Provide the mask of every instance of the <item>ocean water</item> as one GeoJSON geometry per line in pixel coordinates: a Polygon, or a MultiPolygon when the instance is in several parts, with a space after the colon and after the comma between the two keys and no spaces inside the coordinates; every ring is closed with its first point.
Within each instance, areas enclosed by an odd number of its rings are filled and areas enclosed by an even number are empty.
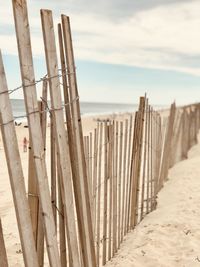
{"type": "MultiPolygon", "coordinates": [[[[108,103],[104,103],[84,102],[80,102],[81,113],[83,117],[84,116],[98,115],[107,114],[119,113],[128,112],[133,112],[137,109],[138,105],[139,104],[124,104],[108,103]]],[[[25,116],[25,107],[24,100],[20,99],[11,99],[11,101],[14,117],[15,117],[17,121],[24,121],[27,119],[25,118],[20,118],[24,116],[25,116]]]]}

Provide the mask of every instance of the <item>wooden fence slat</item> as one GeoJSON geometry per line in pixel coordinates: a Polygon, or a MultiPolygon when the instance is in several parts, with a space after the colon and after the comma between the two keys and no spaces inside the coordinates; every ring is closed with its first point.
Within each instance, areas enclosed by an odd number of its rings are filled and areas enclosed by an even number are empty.
{"type": "Polygon", "coordinates": [[[153,111],[151,107],[150,114],[151,114],[150,117],[150,171],[151,169],[150,176],[150,209],[152,212],[153,208],[153,177],[154,179],[153,174],[153,150],[154,146],[153,141],[153,111]]]}
{"type": "MultiPolygon", "coordinates": [[[[39,266],[42,267],[44,264],[44,236],[43,219],[41,205],[39,201],[38,219],[37,228],[37,243],[36,245],[39,263],[39,266]]],[[[39,111],[41,112],[40,115],[40,122],[42,130],[43,139],[44,145],[44,150],[46,153],[46,140],[47,114],[48,113],[44,112],[46,110],[47,96],[47,82],[45,81],[43,82],[43,86],[42,99],[45,101],[38,101],[39,111]]],[[[38,184],[37,187],[37,194],[39,194],[38,189],[38,184]]]]}
{"type": "Polygon", "coordinates": [[[146,199],[146,214],[150,213],[149,212],[149,204],[150,196],[149,198],[150,188],[150,120],[151,116],[150,109],[151,109],[149,105],[148,108],[148,119],[147,117],[148,122],[147,139],[147,182],[146,199]]]}
{"type": "Polygon", "coordinates": [[[141,201],[141,210],[140,219],[141,221],[144,217],[144,202],[145,188],[147,181],[147,163],[147,147],[148,143],[147,139],[148,121],[148,99],[146,100],[145,109],[145,119],[144,142],[143,159],[143,167],[142,184],[141,201]]]}
{"type": "Polygon", "coordinates": [[[108,132],[109,138],[108,143],[108,152],[109,150],[108,157],[108,173],[109,191],[109,206],[108,231],[108,262],[111,258],[112,244],[112,229],[113,211],[113,122],[111,122],[108,129],[109,133],[108,132]]]}
{"type": "Polygon", "coordinates": [[[122,184],[122,210],[121,214],[122,218],[121,225],[121,242],[123,241],[125,225],[125,209],[126,201],[125,203],[126,189],[126,177],[127,179],[126,175],[127,171],[126,166],[127,154],[127,150],[128,132],[128,121],[126,118],[125,123],[123,145],[123,167],[122,184]]]}
{"type": "Polygon", "coordinates": [[[92,201],[91,199],[92,204],[91,209],[93,206],[93,136],[91,131],[89,134],[89,166],[90,180],[91,190],[90,188],[91,192],[91,197],[92,201]]]}
{"type": "Polygon", "coordinates": [[[60,83],[58,75],[58,64],[57,59],[55,39],[53,23],[52,12],[49,10],[41,10],[41,17],[45,49],[46,61],[47,69],[49,77],[54,77],[53,79],[49,79],[49,84],[53,118],[55,123],[55,134],[56,138],[57,150],[61,168],[62,197],[64,202],[66,221],[67,232],[69,233],[69,239],[70,243],[68,244],[72,253],[72,258],[74,266],[81,266],[81,261],[79,252],[78,247],[78,239],[76,227],[75,222],[75,211],[73,206],[74,202],[72,188],[71,169],[70,164],[69,151],[69,147],[67,141],[67,136],[64,122],[64,118],[62,104],[60,87],[60,83]]]}
{"type": "Polygon", "coordinates": [[[118,170],[118,142],[119,144],[118,135],[118,121],[115,122],[115,127],[113,127],[113,142],[114,146],[113,157],[113,235],[112,233],[113,238],[113,242],[112,257],[117,251],[117,221],[118,217],[117,210],[117,194],[118,170]]]}
{"type": "MultiPolygon", "coordinates": [[[[40,119],[41,123],[44,146],[45,153],[46,151],[46,138],[47,120],[47,112],[44,111],[47,109],[47,98],[48,94],[47,90],[48,88],[48,84],[46,80],[43,81],[42,94],[42,102],[41,100],[39,109],[43,112],[40,115],[40,119]]],[[[42,267],[44,263],[44,235],[43,220],[42,211],[40,203],[39,204],[38,225],[37,234],[37,255],[38,253],[39,266],[42,267]]]]}
{"type": "Polygon", "coordinates": [[[132,135],[133,121],[132,114],[130,117],[128,135],[128,146],[127,163],[127,178],[126,193],[125,216],[125,222],[124,233],[125,235],[128,231],[129,227],[129,217],[128,204],[129,200],[130,186],[130,180],[131,162],[131,155],[132,141],[133,137],[132,135]]]}
{"type": "Polygon", "coordinates": [[[96,265],[95,249],[92,222],[92,218],[91,209],[89,201],[89,190],[87,180],[87,175],[86,171],[84,154],[83,149],[83,136],[81,120],[79,99],[78,98],[78,91],[76,77],[76,73],[73,51],[71,32],[70,25],[69,17],[62,15],[63,36],[65,49],[67,66],[68,70],[68,76],[70,93],[72,104],[71,103],[73,121],[75,153],[77,158],[77,166],[78,174],[75,180],[76,185],[75,188],[75,195],[77,210],[79,231],[84,264],[85,267],[95,267],[96,265]]]}
{"type": "Polygon", "coordinates": [[[140,101],[139,110],[140,114],[139,119],[140,121],[139,130],[140,128],[139,132],[138,149],[137,166],[136,171],[137,169],[136,180],[136,193],[135,212],[135,216],[134,222],[135,226],[138,222],[138,218],[139,214],[138,215],[139,209],[139,200],[140,188],[141,170],[141,166],[142,150],[143,138],[144,124],[145,106],[146,100],[146,96],[144,97],[140,97],[140,101]]]}
{"type": "Polygon", "coordinates": [[[130,162],[130,182],[128,198],[128,222],[127,220],[128,226],[128,230],[129,230],[133,227],[131,226],[132,224],[132,193],[134,186],[134,180],[133,180],[135,165],[135,159],[137,150],[136,149],[136,143],[138,131],[138,112],[135,112],[134,119],[134,125],[132,139],[131,155],[130,162]]]}
{"type": "Polygon", "coordinates": [[[159,154],[160,138],[161,136],[159,134],[159,116],[157,112],[155,112],[155,137],[154,135],[155,141],[155,171],[154,180],[155,178],[154,185],[154,198],[153,209],[156,209],[157,203],[157,192],[158,184],[159,168],[159,154]]]}
{"type": "Polygon", "coordinates": [[[121,201],[122,190],[121,186],[122,182],[122,163],[123,145],[123,129],[124,129],[123,125],[123,121],[120,122],[120,126],[119,149],[119,170],[118,187],[118,248],[120,247],[121,239],[121,226],[122,228],[121,219],[121,215],[122,199],[121,201]]]}
{"type": "Polygon", "coordinates": [[[108,127],[107,122],[104,122],[104,194],[103,217],[103,238],[102,242],[103,246],[102,257],[102,264],[103,266],[106,264],[107,258],[107,221],[108,213],[107,215],[108,209],[108,187],[108,127]]]}
{"type": "Polygon", "coordinates": [[[26,0],[13,0],[13,6],[17,39],[20,63],[21,75],[22,79],[25,103],[26,103],[26,110],[28,115],[29,131],[32,142],[37,181],[39,186],[40,201],[41,205],[44,222],[46,236],[47,248],[50,264],[52,266],[60,267],[60,262],[56,237],[56,232],[52,209],[49,188],[46,168],[45,161],[44,145],[42,136],[42,132],[40,124],[40,116],[38,110],[37,98],[33,65],[32,51],[31,46],[30,33],[28,19],[28,14],[27,9],[26,0]]]}
{"type": "Polygon", "coordinates": [[[86,163],[87,179],[88,183],[89,195],[90,207],[92,207],[92,186],[90,176],[90,162],[89,157],[90,159],[89,150],[89,136],[85,136],[84,139],[84,145],[85,155],[86,163]]]}
{"type": "Polygon", "coordinates": [[[94,142],[93,147],[94,145],[93,154],[91,153],[91,157],[93,155],[93,172],[92,177],[93,175],[92,188],[92,205],[93,221],[93,225],[94,237],[96,237],[96,230],[97,222],[96,224],[97,210],[97,173],[98,153],[98,149],[99,125],[94,130],[94,142]]]}
{"type": "Polygon", "coordinates": [[[24,178],[20,156],[18,146],[13,117],[11,103],[8,95],[8,91],[6,78],[3,63],[2,56],[0,50],[0,112],[1,116],[0,120],[1,126],[2,136],[5,152],[9,174],[14,203],[21,243],[23,252],[24,262],[26,267],[39,267],[36,251],[31,220],[29,207],[25,189],[24,178]]]}
{"type": "Polygon", "coordinates": [[[92,180],[91,176],[92,176],[91,168],[90,163],[91,165],[90,150],[90,136],[89,134],[86,138],[87,146],[86,145],[87,149],[87,157],[86,155],[88,170],[88,176],[87,174],[88,180],[89,192],[90,206],[92,209],[92,180]]]}
{"type": "MultiPolygon", "coordinates": [[[[160,177],[161,167],[162,153],[163,143],[164,137],[164,133],[163,129],[164,125],[162,126],[162,118],[161,117],[159,113],[159,127],[158,131],[159,141],[159,146],[158,161],[158,175],[157,188],[156,192],[158,193],[159,191],[160,177]]],[[[164,124],[164,121],[163,123],[164,124]]]]}
{"type": "Polygon", "coordinates": [[[183,117],[182,132],[183,133],[182,140],[182,159],[186,159],[187,157],[187,146],[186,148],[187,140],[187,112],[185,108],[183,110],[183,117]]]}
{"type": "Polygon", "coordinates": [[[138,214],[139,197],[140,187],[140,179],[141,159],[142,144],[143,132],[144,119],[145,101],[145,97],[140,97],[140,102],[138,114],[137,118],[138,120],[138,130],[136,129],[138,132],[136,136],[137,136],[135,150],[136,148],[135,159],[135,169],[133,173],[133,177],[132,194],[132,204],[131,202],[132,207],[131,222],[131,226],[132,228],[137,224],[138,214]]]}
{"type": "Polygon", "coordinates": [[[101,171],[102,165],[102,141],[103,127],[103,123],[100,123],[99,128],[99,138],[98,155],[98,177],[97,200],[97,244],[96,255],[97,267],[99,267],[100,263],[100,227],[101,209],[101,186],[102,176],[101,178],[102,169],[101,171]]]}
{"type": "MultiPolygon", "coordinates": [[[[69,149],[70,154],[71,166],[73,182],[75,181],[78,174],[77,173],[77,162],[75,153],[74,142],[74,137],[71,112],[71,107],[72,103],[70,103],[69,90],[68,82],[66,74],[66,64],[65,57],[63,40],[62,27],[60,23],[58,25],[58,35],[59,39],[60,57],[62,74],[63,90],[63,91],[65,107],[65,116],[67,124],[68,143],[70,144],[69,149]]],[[[69,266],[73,265],[72,264],[72,254],[70,246],[68,246],[68,252],[69,266]]],[[[64,255],[65,246],[64,241],[63,239],[63,244],[60,249],[62,250],[64,255]]],[[[68,232],[66,232],[66,236],[69,244],[69,236],[68,232]]],[[[65,266],[65,258],[63,261],[63,266],[65,266]]],[[[76,187],[74,185],[74,191],[76,187]]],[[[62,262],[62,257],[61,260],[62,262]]]]}
{"type": "Polygon", "coordinates": [[[134,213],[133,207],[134,191],[135,185],[134,174],[136,167],[136,161],[137,147],[138,129],[138,121],[139,123],[138,116],[138,112],[135,113],[134,123],[134,127],[133,142],[132,148],[131,163],[130,181],[129,199],[128,210],[129,216],[130,226],[131,230],[134,226],[133,225],[133,211],[134,213]]]}

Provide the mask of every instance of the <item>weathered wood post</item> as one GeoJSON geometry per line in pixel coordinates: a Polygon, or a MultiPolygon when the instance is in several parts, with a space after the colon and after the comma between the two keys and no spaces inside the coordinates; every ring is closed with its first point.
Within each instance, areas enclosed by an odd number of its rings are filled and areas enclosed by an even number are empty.
{"type": "Polygon", "coordinates": [[[0,121],[1,125],[2,137],[4,146],[8,169],[13,197],[18,226],[23,253],[24,261],[26,267],[39,267],[35,244],[34,239],[29,207],[27,199],[22,166],[19,151],[13,116],[12,111],[11,103],[8,94],[8,90],[6,78],[3,63],[2,56],[0,50],[0,112],[1,116],[0,121]]]}
{"type": "Polygon", "coordinates": [[[77,164],[76,166],[77,176],[74,180],[75,194],[76,204],[78,220],[79,234],[81,243],[81,247],[83,255],[84,267],[95,267],[96,265],[95,249],[94,242],[91,208],[89,198],[89,191],[87,179],[86,166],[83,147],[83,136],[81,120],[79,98],[77,85],[75,64],[73,50],[71,32],[69,17],[62,15],[62,19],[63,35],[67,66],[68,72],[67,72],[69,84],[70,97],[71,103],[72,119],[74,138],[74,150],[77,164]]]}
{"type": "Polygon", "coordinates": [[[28,115],[29,133],[32,142],[32,146],[34,157],[35,171],[37,179],[39,191],[41,207],[42,211],[47,245],[47,249],[49,258],[50,266],[54,266],[59,267],[61,266],[59,257],[58,248],[56,237],[56,232],[53,214],[52,210],[50,194],[45,160],[44,145],[41,126],[40,123],[40,116],[38,108],[36,88],[35,81],[35,76],[34,71],[29,27],[27,6],[25,0],[13,0],[13,8],[14,14],[17,39],[21,73],[22,82],[27,115],[28,115]]]}

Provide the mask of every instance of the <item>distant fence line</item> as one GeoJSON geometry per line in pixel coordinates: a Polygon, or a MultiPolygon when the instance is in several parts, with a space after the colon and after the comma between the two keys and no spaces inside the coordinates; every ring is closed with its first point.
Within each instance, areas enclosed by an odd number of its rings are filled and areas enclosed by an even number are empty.
{"type": "MultiPolygon", "coordinates": [[[[43,90],[42,101],[37,101],[36,82],[35,82],[26,0],[13,0],[13,7],[25,104],[28,121],[30,139],[28,173],[28,193],[25,188],[23,169],[20,158],[13,115],[9,96],[11,92],[8,88],[1,53],[0,57],[0,124],[14,202],[24,262],[25,267],[44,267],[44,256],[47,252],[50,267],[90,267],[103,266],[115,255],[128,232],[134,229],[139,222],[149,213],[156,209],[158,194],[168,177],[168,170],[177,162],[186,158],[189,150],[197,141],[197,134],[200,127],[200,105],[196,104],[178,108],[173,103],[168,114],[164,115],[152,109],[146,96],[140,98],[138,111],[122,121],[116,119],[97,122],[97,127],[87,136],[83,136],[78,92],[69,17],[62,15],[58,29],[61,69],[62,76],[59,72],[53,23],[52,12],[48,10],[41,10],[41,18],[47,68],[49,78],[43,80],[43,90]],[[51,113],[50,138],[50,151],[47,150],[46,137],[47,111],[51,113]],[[47,106],[47,96],[50,92],[51,108],[47,106]],[[46,163],[47,152],[50,154],[50,167],[46,163]],[[62,104],[61,93],[61,88],[63,89],[65,104],[62,104]],[[47,167],[50,168],[50,186],[48,180],[47,167]]],[[[7,267],[8,263],[2,227],[0,222],[0,266],[7,267]]]]}

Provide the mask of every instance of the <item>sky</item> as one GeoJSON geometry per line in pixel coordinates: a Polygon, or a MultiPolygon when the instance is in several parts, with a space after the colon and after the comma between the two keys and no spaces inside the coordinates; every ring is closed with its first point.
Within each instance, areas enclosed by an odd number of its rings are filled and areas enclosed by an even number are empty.
{"type": "MultiPolygon", "coordinates": [[[[200,10],[200,0],[194,0],[97,0],[28,0],[28,6],[30,27],[36,79],[38,79],[46,74],[46,66],[44,56],[44,48],[41,27],[40,8],[50,9],[53,11],[56,35],[57,33],[57,24],[60,20],[60,14],[67,14],[70,18],[76,65],[79,93],[81,101],[98,102],[133,103],[138,103],[138,98],[146,92],[152,104],[159,104],[168,105],[174,100],[180,105],[200,101],[200,10]]],[[[0,0],[0,47],[2,51],[9,89],[13,89],[21,84],[17,47],[12,9],[12,1],[0,0]]],[[[18,91],[11,97],[16,98],[22,98],[22,91],[18,91]]],[[[40,84],[38,90],[38,98],[40,94],[40,84]]]]}

